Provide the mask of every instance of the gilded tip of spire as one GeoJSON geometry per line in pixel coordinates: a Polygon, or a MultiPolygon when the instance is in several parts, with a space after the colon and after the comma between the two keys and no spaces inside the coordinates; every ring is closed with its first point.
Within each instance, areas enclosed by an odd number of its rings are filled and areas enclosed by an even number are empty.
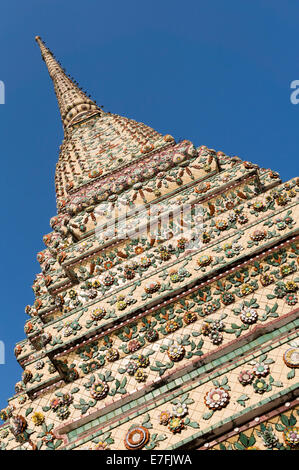
{"type": "Polygon", "coordinates": [[[35,39],[36,41],[41,40],[41,37],[37,35],[36,37],[35,35],[35,39]]]}

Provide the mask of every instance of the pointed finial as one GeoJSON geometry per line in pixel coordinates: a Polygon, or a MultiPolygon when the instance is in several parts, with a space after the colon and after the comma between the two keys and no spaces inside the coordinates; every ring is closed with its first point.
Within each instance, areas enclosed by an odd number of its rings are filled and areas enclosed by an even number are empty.
{"type": "Polygon", "coordinates": [[[36,36],[35,39],[40,48],[42,57],[47,66],[49,74],[54,84],[54,87],[57,98],[63,124],[65,128],[71,125],[74,121],[79,119],[81,115],[85,117],[98,113],[103,113],[103,112],[74,82],[65,72],[50,50],[46,46],[40,36],[36,36]]]}

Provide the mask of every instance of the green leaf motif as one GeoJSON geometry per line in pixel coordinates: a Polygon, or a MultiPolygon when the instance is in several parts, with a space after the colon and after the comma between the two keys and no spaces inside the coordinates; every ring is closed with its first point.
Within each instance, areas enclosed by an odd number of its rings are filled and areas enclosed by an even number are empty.
{"type": "Polygon", "coordinates": [[[207,412],[202,415],[202,417],[204,420],[208,420],[213,416],[214,412],[215,411],[211,410],[207,412]]]}
{"type": "Polygon", "coordinates": [[[247,406],[245,405],[245,401],[249,399],[249,396],[245,394],[242,394],[236,401],[243,407],[247,406]]]}
{"type": "Polygon", "coordinates": [[[239,440],[241,443],[245,448],[249,446],[249,440],[247,436],[243,433],[241,432],[239,435],[239,440]]]}
{"type": "Polygon", "coordinates": [[[289,380],[294,378],[295,376],[295,369],[293,368],[287,375],[287,379],[289,380]]]}
{"type": "Polygon", "coordinates": [[[282,423],[286,426],[287,426],[291,425],[289,424],[289,420],[288,417],[282,414],[281,416],[280,414],[280,419],[282,423]]]}
{"type": "Polygon", "coordinates": [[[27,417],[33,410],[33,408],[28,408],[26,411],[25,416],[27,417]]]}
{"type": "Polygon", "coordinates": [[[239,442],[235,442],[234,445],[235,449],[238,450],[245,450],[244,446],[240,443],[239,442]]]}

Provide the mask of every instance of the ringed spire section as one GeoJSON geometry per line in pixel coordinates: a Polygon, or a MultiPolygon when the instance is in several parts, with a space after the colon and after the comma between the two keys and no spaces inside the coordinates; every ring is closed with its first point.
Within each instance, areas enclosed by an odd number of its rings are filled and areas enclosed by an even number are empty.
{"type": "Polygon", "coordinates": [[[103,111],[69,78],[59,63],[55,58],[53,54],[46,46],[40,36],[36,36],[35,39],[40,48],[42,57],[46,64],[50,76],[53,82],[56,95],[64,128],[68,127],[82,119],[95,114],[103,114],[103,111]]]}

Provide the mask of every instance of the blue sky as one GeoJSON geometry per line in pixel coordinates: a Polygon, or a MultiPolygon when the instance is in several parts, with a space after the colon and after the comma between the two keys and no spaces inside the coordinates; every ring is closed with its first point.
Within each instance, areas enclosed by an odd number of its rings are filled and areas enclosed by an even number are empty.
{"type": "Polygon", "coordinates": [[[299,79],[299,42],[298,31],[299,5],[297,1],[255,0],[246,1],[234,0],[149,0],[112,0],[104,2],[97,0],[47,0],[39,1],[2,0],[0,10],[0,78],[6,86],[6,104],[0,105],[1,211],[1,301],[0,340],[4,341],[6,349],[6,365],[0,365],[0,408],[6,405],[6,399],[13,395],[15,382],[20,380],[21,372],[13,353],[14,343],[24,338],[25,306],[33,302],[32,282],[39,269],[35,253],[44,248],[41,237],[50,231],[49,220],[56,212],[54,185],[54,171],[63,134],[54,92],[34,37],[40,35],[66,69],[106,110],[141,121],[164,133],[171,133],[176,139],[187,138],[197,145],[205,145],[279,171],[284,181],[298,175],[299,125],[299,106],[290,102],[290,82],[299,79]]]}

